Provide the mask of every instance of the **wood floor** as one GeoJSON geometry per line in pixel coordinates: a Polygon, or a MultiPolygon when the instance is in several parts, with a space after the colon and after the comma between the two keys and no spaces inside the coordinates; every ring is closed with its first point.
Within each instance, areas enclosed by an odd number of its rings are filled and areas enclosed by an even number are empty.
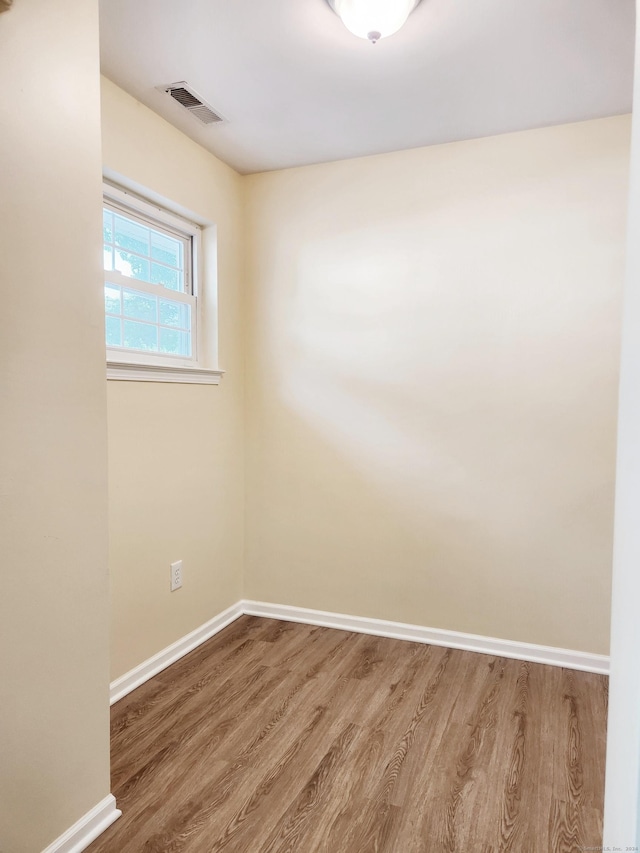
{"type": "Polygon", "coordinates": [[[499,853],[567,853],[601,845],[607,690],[606,677],[449,649],[246,616],[112,707],[112,790],[124,815],[87,849],[92,853],[218,853],[499,853]]]}

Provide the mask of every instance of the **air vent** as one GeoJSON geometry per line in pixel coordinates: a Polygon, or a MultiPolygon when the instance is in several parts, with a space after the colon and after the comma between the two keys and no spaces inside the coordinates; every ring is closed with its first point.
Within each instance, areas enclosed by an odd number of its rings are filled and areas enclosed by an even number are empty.
{"type": "Polygon", "coordinates": [[[202,123],[208,125],[223,121],[223,118],[212,110],[184,81],[180,81],[169,86],[162,87],[162,91],[168,94],[202,123]]]}

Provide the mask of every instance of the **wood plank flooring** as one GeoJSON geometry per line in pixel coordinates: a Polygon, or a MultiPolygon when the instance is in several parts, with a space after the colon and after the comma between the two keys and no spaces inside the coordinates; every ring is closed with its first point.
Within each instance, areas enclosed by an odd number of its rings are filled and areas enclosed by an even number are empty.
{"type": "Polygon", "coordinates": [[[124,815],[87,849],[92,853],[473,853],[572,853],[601,845],[607,696],[606,677],[472,653],[254,617],[244,617],[115,705],[112,710],[112,790],[124,815]]]}

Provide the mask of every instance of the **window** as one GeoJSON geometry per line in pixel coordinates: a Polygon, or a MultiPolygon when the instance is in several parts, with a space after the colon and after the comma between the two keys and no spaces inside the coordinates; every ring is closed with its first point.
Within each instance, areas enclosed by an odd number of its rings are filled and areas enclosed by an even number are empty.
{"type": "Polygon", "coordinates": [[[105,186],[103,220],[105,327],[109,378],[124,378],[166,381],[207,381],[205,374],[220,376],[220,371],[203,371],[198,364],[198,337],[199,315],[198,290],[198,263],[200,251],[200,227],[112,186],[105,186]],[[192,378],[184,378],[190,370],[192,378]]]}

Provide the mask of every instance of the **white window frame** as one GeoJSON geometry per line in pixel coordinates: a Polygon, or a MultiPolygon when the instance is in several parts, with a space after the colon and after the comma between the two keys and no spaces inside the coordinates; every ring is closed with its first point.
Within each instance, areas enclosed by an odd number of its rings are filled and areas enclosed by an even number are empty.
{"type": "MultiPolygon", "coordinates": [[[[121,348],[107,348],[107,379],[171,382],[184,382],[200,384],[218,384],[223,371],[207,369],[202,366],[202,333],[203,325],[201,292],[202,274],[202,238],[200,226],[123,188],[104,182],[103,187],[103,201],[107,207],[135,219],[146,225],[156,226],[190,242],[190,259],[185,258],[185,273],[186,291],[167,290],[167,298],[191,304],[191,358],[121,348]]],[[[159,296],[163,285],[155,285],[126,276],[118,272],[105,270],[103,281],[159,296]]]]}

